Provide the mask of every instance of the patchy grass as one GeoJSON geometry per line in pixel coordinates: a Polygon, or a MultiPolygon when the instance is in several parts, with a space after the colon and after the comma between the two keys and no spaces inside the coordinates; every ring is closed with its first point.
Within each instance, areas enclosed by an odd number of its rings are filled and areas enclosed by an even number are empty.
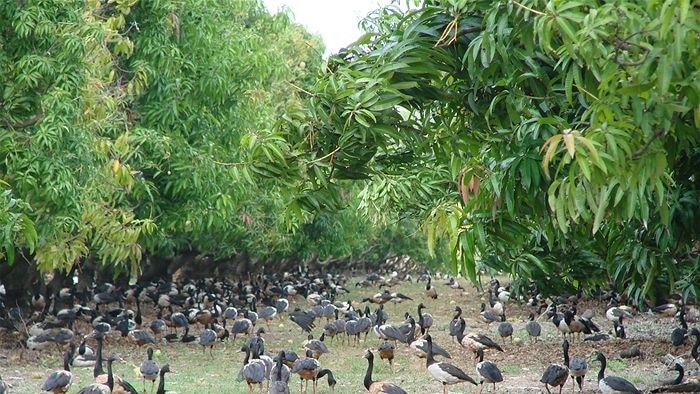
{"type": "MultiPolygon", "coordinates": [[[[247,385],[236,380],[244,355],[238,351],[244,339],[216,344],[212,357],[197,344],[160,344],[154,358],[161,364],[169,363],[175,372],[166,376],[166,388],[187,394],[244,393],[248,391],[247,385]]],[[[656,326],[654,332],[665,337],[670,331],[668,321],[641,315],[630,322],[630,340],[593,343],[574,341],[571,347],[572,356],[586,357],[590,360],[585,392],[593,392],[597,385],[595,379],[599,363],[592,361],[597,350],[604,351],[608,357],[609,373],[627,378],[641,388],[650,388],[657,379],[672,376],[654,357],[671,350],[670,344],[653,337],[635,335],[634,327],[656,326]],[[638,343],[648,357],[643,360],[620,360],[618,351],[638,343]]],[[[392,324],[399,324],[406,310],[415,316],[417,303],[422,302],[428,307],[424,312],[433,314],[436,323],[431,331],[436,342],[446,348],[454,356],[450,361],[476,379],[472,353],[452,342],[447,332],[455,304],[463,308],[468,331],[485,333],[502,344],[495,323],[488,327],[478,320],[479,306],[484,297],[469,285],[465,292],[453,290],[435,280],[441,298],[434,301],[423,296],[424,283],[403,285],[395,289],[415,299],[396,305],[390,304],[386,306],[392,324]]],[[[487,352],[486,358],[498,364],[504,373],[505,381],[497,386],[497,392],[539,392],[542,388],[539,379],[545,367],[550,363],[562,363],[561,339],[551,323],[542,320],[543,336],[539,344],[531,344],[523,328],[530,309],[510,304],[507,313],[515,329],[514,335],[523,341],[517,346],[507,342],[504,346],[505,352],[487,352]]],[[[47,374],[60,367],[60,358],[54,349],[46,352],[25,352],[20,356],[19,351],[2,350],[6,358],[0,357],[0,373],[5,381],[13,385],[12,394],[37,394],[47,374]]],[[[366,341],[355,347],[336,340],[327,343],[332,352],[320,358],[322,366],[333,370],[338,383],[335,393],[358,393],[365,390],[362,384],[367,364],[362,356],[366,348],[376,348],[378,341],[371,332],[366,341]]],[[[393,371],[376,357],[373,380],[390,380],[410,392],[442,393],[442,387],[425,371],[425,362],[410,354],[406,346],[398,345],[393,371]]],[[[145,348],[138,352],[134,346],[115,338],[106,345],[106,352],[115,351],[123,360],[115,364],[115,373],[128,380],[140,391],[144,388],[137,368],[146,357],[145,348]]],[[[285,317],[271,326],[265,336],[267,350],[273,354],[283,348],[291,349],[300,354],[307,335],[285,317]]],[[[68,393],[75,393],[80,388],[92,383],[92,369],[74,369],[74,386],[68,393]]],[[[604,306],[589,302],[578,306],[581,311],[591,307],[596,313],[595,320],[605,332],[611,328],[603,316],[604,306]]],[[[355,288],[352,280],[348,286],[353,293],[339,299],[358,300],[380,290],[355,288]]],[[[452,393],[475,392],[475,388],[467,383],[449,387],[452,393]]],[[[290,392],[299,392],[299,378],[292,376],[290,392]]],[[[318,393],[330,393],[325,378],[319,384],[318,393]]],[[[314,335],[319,336],[325,321],[317,321],[314,335]]],[[[306,301],[299,298],[295,302],[303,308],[307,307],[306,301]]]]}

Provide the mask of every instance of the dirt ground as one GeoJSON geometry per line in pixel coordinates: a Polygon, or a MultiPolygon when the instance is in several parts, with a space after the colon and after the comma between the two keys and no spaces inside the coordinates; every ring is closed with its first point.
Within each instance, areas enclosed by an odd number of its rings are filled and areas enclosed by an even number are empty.
{"type": "MultiPolygon", "coordinates": [[[[507,307],[508,320],[513,323],[519,344],[503,343],[497,333],[497,324],[486,325],[479,320],[480,303],[486,300],[485,296],[461,279],[467,291],[453,290],[438,279],[435,283],[440,294],[437,301],[424,297],[424,283],[408,283],[392,288],[415,299],[396,305],[390,303],[385,307],[390,316],[389,324],[399,324],[406,310],[415,316],[417,302],[423,302],[436,321],[431,331],[435,341],[452,353],[452,362],[474,377],[476,373],[471,353],[450,340],[447,330],[455,305],[462,306],[467,324],[467,331],[484,333],[503,344],[505,352],[487,352],[486,358],[496,363],[502,371],[506,381],[495,386],[498,393],[544,393],[544,386],[538,381],[549,363],[563,363],[561,340],[553,324],[542,317],[543,336],[538,343],[531,343],[524,329],[525,320],[532,308],[512,302],[507,307]]],[[[597,391],[596,377],[600,364],[594,360],[596,352],[602,351],[609,359],[608,374],[623,376],[642,389],[649,390],[658,386],[658,381],[676,377],[661,360],[668,354],[685,357],[688,374],[698,374],[698,367],[689,356],[690,343],[675,350],[670,343],[670,331],[678,325],[676,320],[642,313],[626,322],[627,339],[598,342],[572,341],[570,355],[589,358],[589,371],[586,377],[584,391],[589,393],[597,391]],[[643,353],[641,358],[621,359],[619,352],[637,344],[643,353]]],[[[236,343],[228,342],[217,346],[212,357],[201,352],[201,347],[195,344],[159,344],[156,359],[162,364],[168,361],[178,373],[168,375],[167,388],[184,393],[243,393],[248,391],[246,384],[234,381],[244,356],[237,351],[241,344],[240,338],[236,343]]],[[[58,350],[30,351],[17,349],[17,336],[0,331],[0,376],[13,387],[11,393],[37,393],[47,374],[61,367],[58,350]]],[[[362,384],[366,365],[362,355],[369,346],[375,348],[379,342],[371,332],[366,342],[356,346],[335,342],[329,345],[332,353],[321,358],[322,365],[333,370],[338,381],[335,393],[358,393],[364,391],[362,384]]],[[[442,392],[442,386],[430,377],[423,362],[411,355],[405,346],[398,345],[394,373],[379,362],[375,363],[374,380],[389,380],[401,386],[409,393],[442,392]]],[[[273,353],[282,348],[291,348],[299,353],[306,336],[285,316],[270,328],[265,336],[268,350],[273,353]]],[[[115,368],[117,373],[131,381],[137,389],[142,387],[137,367],[145,357],[145,350],[137,351],[133,345],[115,338],[108,341],[108,351],[116,351],[123,360],[115,368]]],[[[606,305],[596,300],[584,300],[579,305],[580,314],[590,308],[594,314],[594,320],[604,332],[611,332],[612,326],[604,317],[606,305]]],[[[352,285],[357,281],[351,280],[348,284],[351,293],[339,298],[354,300],[353,305],[360,306],[359,300],[380,290],[376,288],[363,289],[352,285]]],[[[77,379],[69,393],[77,392],[79,388],[91,383],[91,369],[74,370],[77,379]]],[[[478,387],[465,384],[450,386],[450,393],[478,392],[478,387]]],[[[293,377],[290,383],[291,392],[299,391],[298,378],[293,377]]],[[[318,321],[314,334],[318,338],[325,323],[318,321]]],[[[305,309],[307,302],[298,296],[295,303],[305,309]]],[[[330,392],[324,382],[319,384],[319,393],[330,392]]],[[[565,392],[573,392],[570,383],[565,386],[565,392]]],[[[153,317],[152,311],[146,316],[153,317]]]]}

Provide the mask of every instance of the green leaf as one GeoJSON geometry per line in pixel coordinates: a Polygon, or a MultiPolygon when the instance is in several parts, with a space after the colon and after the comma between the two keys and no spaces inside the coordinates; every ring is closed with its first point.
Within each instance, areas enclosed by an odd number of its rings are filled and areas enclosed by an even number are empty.
{"type": "Polygon", "coordinates": [[[595,234],[598,230],[603,220],[606,209],[608,204],[609,189],[607,185],[600,190],[599,198],[597,202],[597,207],[593,223],[592,234],[595,234]]]}

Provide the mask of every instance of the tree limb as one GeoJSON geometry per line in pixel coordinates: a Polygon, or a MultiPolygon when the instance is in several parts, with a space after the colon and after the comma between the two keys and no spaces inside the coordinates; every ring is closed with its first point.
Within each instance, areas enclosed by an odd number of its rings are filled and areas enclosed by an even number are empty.
{"type": "Polygon", "coordinates": [[[657,130],[652,136],[646,143],[646,144],[639,149],[632,155],[632,159],[635,160],[640,158],[642,154],[644,154],[648,149],[652,143],[656,138],[661,137],[666,135],[666,131],[664,130],[657,130]]]}
{"type": "Polygon", "coordinates": [[[44,116],[43,110],[39,109],[39,111],[31,118],[21,122],[14,124],[4,121],[5,125],[10,128],[15,129],[20,129],[32,126],[42,120],[44,116]]]}
{"type": "Polygon", "coordinates": [[[466,34],[483,31],[484,27],[480,25],[476,25],[478,26],[473,26],[468,28],[464,28],[458,31],[457,32],[452,39],[439,45],[439,47],[446,47],[450,45],[456,41],[456,39],[466,34]]]}

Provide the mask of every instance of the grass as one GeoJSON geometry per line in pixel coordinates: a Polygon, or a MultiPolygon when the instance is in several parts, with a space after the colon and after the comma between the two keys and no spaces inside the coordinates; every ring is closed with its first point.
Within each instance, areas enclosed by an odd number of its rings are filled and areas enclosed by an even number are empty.
{"type": "MultiPolygon", "coordinates": [[[[175,372],[166,376],[166,388],[187,394],[246,393],[248,389],[245,383],[236,380],[244,356],[239,350],[243,340],[239,339],[234,343],[230,341],[216,344],[212,357],[197,344],[161,344],[154,357],[159,364],[169,363],[175,372]]],[[[440,293],[438,301],[423,297],[424,284],[405,284],[395,289],[415,299],[402,304],[386,306],[392,324],[398,324],[406,311],[416,315],[415,305],[421,301],[429,308],[424,311],[433,314],[436,322],[432,332],[435,341],[447,349],[454,356],[450,361],[475,378],[472,354],[451,341],[446,330],[455,305],[460,305],[464,310],[468,330],[485,333],[502,344],[495,323],[488,327],[477,321],[480,298],[475,289],[468,287],[465,294],[441,285],[441,281],[434,281],[440,293]]],[[[531,344],[522,328],[529,310],[511,304],[509,314],[515,328],[515,336],[523,340],[519,346],[506,343],[504,353],[487,351],[486,358],[498,363],[507,381],[497,386],[498,391],[519,392],[538,390],[540,376],[546,365],[552,362],[561,363],[561,340],[551,323],[543,322],[543,340],[538,344],[531,344]]],[[[331,353],[320,358],[322,366],[333,371],[338,382],[335,392],[340,394],[364,392],[362,383],[367,364],[362,356],[368,347],[376,348],[378,341],[371,332],[366,342],[354,347],[334,340],[332,344],[327,340],[331,353]]],[[[6,360],[0,359],[1,376],[14,386],[11,393],[22,394],[37,393],[47,375],[60,367],[60,359],[55,349],[41,353],[26,354],[23,361],[14,352],[6,360]]],[[[390,371],[387,364],[375,358],[374,380],[388,380],[397,384],[409,392],[442,392],[442,386],[432,379],[425,369],[425,362],[410,354],[405,346],[399,345],[397,349],[394,372],[390,371]]],[[[592,360],[595,349],[602,348],[609,356],[609,373],[625,377],[642,387],[650,385],[656,377],[649,370],[660,371],[651,361],[622,361],[613,356],[613,350],[627,346],[617,342],[592,344],[575,342],[572,346],[572,355],[588,357],[592,360]]],[[[143,387],[138,368],[146,356],[145,348],[138,352],[132,344],[110,340],[105,352],[115,351],[122,361],[114,364],[115,373],[128,380],[140,391],[143,387]]],[[[292,349],[301,355],[306,336],[286,316],[271,327],[265,336],[267,350],[273,354],[282,348],[292,349]]],[[[78,389],[92,383],[92,369],[74,369],[74,384],[69,393],[76,393],[78,389]]],[[[375,293],[377,289],[362,289],[349,286],[353,289],[346,299],[357,300],[375,293]]],[[[588,390],[596,387],[597,362],[589,362],[588,390]]],[[[450,388],[452,392],[476,392],[472,385],[460,384],[450,388]]],[[[290,384],[290,392],[299,392],[299,378],[293,375],[290,384]]],[[[331,392],[324,378],[319,384],[319,394],[331,392]]],[[[317,338],[325,322],[317,321],[314,333],[317,338]]],[[[601,315],[604,311],[598,306],[596,321],[606,324],[601,315]]],[[[296,303],[303,308],[307,307],[306,302],[299,297],[296,303]]]]}

